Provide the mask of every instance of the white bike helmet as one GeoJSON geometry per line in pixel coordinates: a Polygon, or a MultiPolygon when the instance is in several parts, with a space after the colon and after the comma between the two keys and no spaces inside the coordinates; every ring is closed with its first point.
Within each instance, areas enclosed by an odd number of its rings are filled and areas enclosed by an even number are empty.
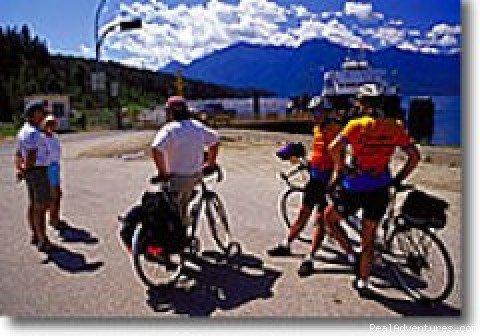
{"type": "Polygon", "coordinates": [[[360,87],[357,94],[357,98],[375,98],[380,97],[383,93],[383,91],[379,85],[375,84],[371,83],[373,84],[365,84],[360,87]]]}

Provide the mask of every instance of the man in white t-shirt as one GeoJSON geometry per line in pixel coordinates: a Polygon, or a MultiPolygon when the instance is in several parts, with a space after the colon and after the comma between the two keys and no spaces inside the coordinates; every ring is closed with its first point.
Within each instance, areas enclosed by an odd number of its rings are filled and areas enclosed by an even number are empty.
{"type": "Polygon", "coordinates": [[[32,244],[37,245],[40,251],[45,252],[51,251],[53,247],[47,238],[45,225],[46,217],[46,212],[50,202],[51,197],[50,192],[50,187],[47,170],[49,163],[49,153],[45,135],[41,132],[40,127],[45,117],[45,104],[41,101],[35,101],[28,104],[25,109],[26,121],[17,136],[17,148],[15,160],[17,171],[17,177],[20,179],[25,179],[29,196],[28,219],[32,232],[32,244]]]}
{"type": "Polygon", "coordinates": [[[157,134],[152,144],[152,155],[160,178],[170,182],[170,190],[177,195],[177,203],[179,207],[180,215],[184,224],[189,225],[189,220],[187,210],[194,186],[202,176],[202,172],[206,169],[212,168],[216,166],[216,159],[218,154],[219,140],[217,132],[205,126],[199,121],[191,119],[185,99],[179,96],[173,96],[168,99],[166,107],[168,123],[161,128],[157,134]],[[206,161],[205,163],[204,150],[206,146],[208,148],[206,161]]]}

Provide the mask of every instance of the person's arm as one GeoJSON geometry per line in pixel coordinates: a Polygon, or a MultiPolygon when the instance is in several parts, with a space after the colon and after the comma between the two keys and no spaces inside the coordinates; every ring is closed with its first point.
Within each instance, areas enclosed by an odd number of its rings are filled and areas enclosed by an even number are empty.
{"type": "Polygon", "coordinates": [[[204,145],[209,147],[208,148],[207,155],[205,164],[205,168],[213,168],[216,166],[216,162],[219,150],[219,137],[217,132],[207,127],[203,126],[204,134],[204,145]]]}
{"type": "Polygon", "coordinates": [[[165,157],[163,152],[157,148],[153,147],[155,148],[152,148],[152,157],[156,167],[158,173],[158,177],[163,180],[167,180],[168,178],[166,163],[165,157]]]}
{"type": "Polygon", "coordinates": [[[219,144],[218,142],[208,147],[206,163],[205,165],[208,167],[215,167],[219,149],[219,144]]]}
{"type": "Polygon", "coordinates": [[[27,150],[26,161],[25,159],[24,168],[26,170],[28,170],[34,167],[36,163],[37,154],[37,150],[35,149],[29,149],[31,150],[27,150]]]}
{"type": "Polygon", "coordinates": [[[401,183],[402,181],[406,179],[417,166],[420,160],[420,154],[417,148],[414,144],[411,144],[401,149],[407,154],[408,158],[407,162],[397,174],[395,178],[394,179],[397,184],[401,183]]]}
{"type": "Polygon", "coordinates": [[[158,177],[164,180],[168,180],[167,163],[167,155],[169,146],[170,138],[170,133],[167,127],[164,125],[156,135],[151,145],[152,149],[152,158],[156,167],[158,173],[158,177]]]}
{"type": "Polygon", "coordinates": [[[19,149],[17,149],[14,156],[15,167],[17,171],[22,171],[24,168],[24,162],[23,158],[19,149]]]}
{"type": "Polygon", "coordinates": [[[17,149],[14,156],[15,167],[16,169],[16,174],[17,180],[21,181],[24,177],[25,171],[25,163],[22,156],[21,151],[18,149],[17,149]]]}
{"type": "Polygon", "coordinates": [[[328,185],[329,187],[333,185],[337,180],[345,166],[344,154],[346,147],[346,140],[341,134],[336,137],[328,147],[328,150],[332,158],[333,164],[333,170],[331,178],[328,185]]]}

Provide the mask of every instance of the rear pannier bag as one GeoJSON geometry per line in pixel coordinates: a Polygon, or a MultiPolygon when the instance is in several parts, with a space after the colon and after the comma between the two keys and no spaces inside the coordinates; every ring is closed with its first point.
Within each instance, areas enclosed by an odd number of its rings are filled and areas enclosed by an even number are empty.
{"type": "Polygon", "coordinates": [[[123,242],[127,247],[131,247],[132,239],[135,230],[138,224],[142,223],[151,234],[150,243],[159,245],[165,248],[166,252],[173,253],[181,251],[188,243],[186,227],[183,225],[177,210],[170,203],[168,196],[163,192],[143,192],[141,203],[134,206],[127,212],[120,231],[120,235],[123,242]]]}
{"type": "Polygon", "coordinates": [[[403,217],[405,218],[410,225],[416,225],[437,228],[441,228],[445,227],[447,218],[446,210],[448,209],[449,205],[446,201],[425,192],[419,190],[415,190],[409,193],[401,209],[403,217]]]}

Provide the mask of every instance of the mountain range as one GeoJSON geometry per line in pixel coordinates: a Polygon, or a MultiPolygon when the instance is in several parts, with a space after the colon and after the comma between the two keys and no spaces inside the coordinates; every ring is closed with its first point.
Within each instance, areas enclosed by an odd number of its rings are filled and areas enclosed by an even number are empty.
{"type": "MultiPolygon", "coordinates": [[[[244,43],[239,43],[216,52],[194,61],[188,65],[184,65],[175,61],[160,69],[161,72],[174,73],[181,69],[184,77],[234,87],[263,89],[274,92],[279,96],[293,96],[305,93],[317,93],[321,91],[323,79],[323,71],[339,68],[343,59],[348,56],[358,57],[359,51],[355,52],[324,40],[310,40],[297,48],[255,45],[244,43]]],[[[391,76],[391,80],[399,84],[402,94],[409,95],[421,95],[456,96],[460,95],[461,54],[443,55],[421,54],[392,47],[372,52],[364,51],[362,56],[371,62],[374,67],[386,69],[391,76]]]]}

